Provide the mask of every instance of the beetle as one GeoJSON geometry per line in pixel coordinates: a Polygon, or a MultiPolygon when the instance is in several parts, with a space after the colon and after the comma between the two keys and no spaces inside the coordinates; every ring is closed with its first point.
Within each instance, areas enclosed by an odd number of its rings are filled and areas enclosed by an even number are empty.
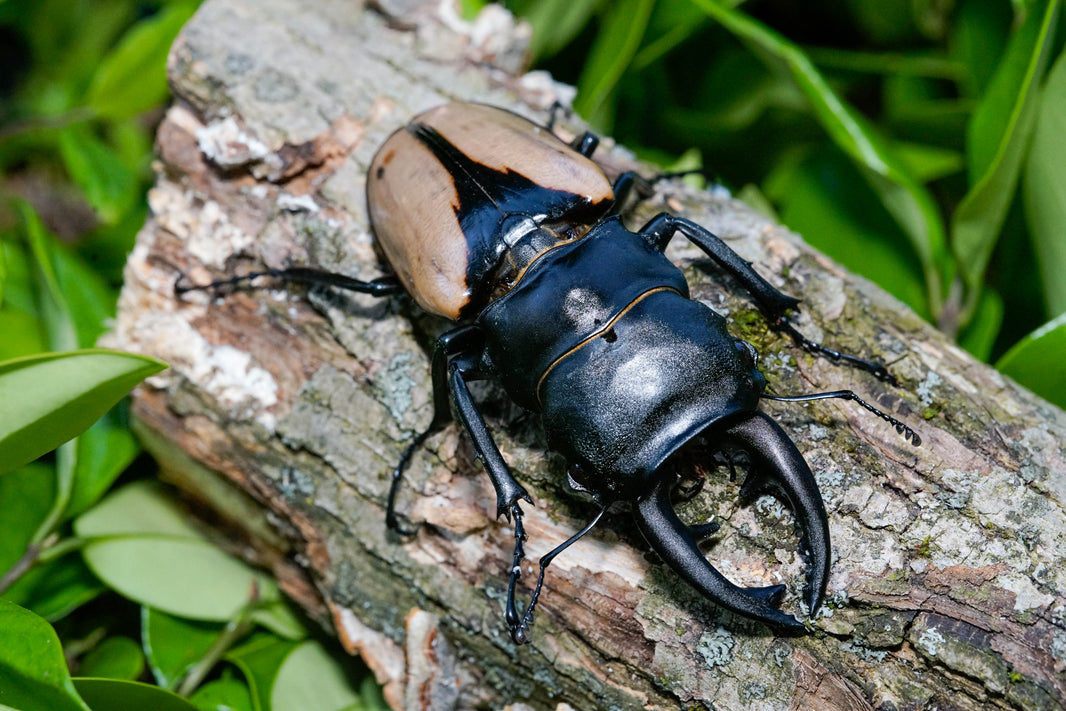
{"type": "Polygon", "coordinates": [[[724,317],[692,298],[683,273],[663,253],[674,234],[686,236],[747,291],[774,328],[784,331],[806,350],[866,370],[882,381],[895,383],[883,364],[838,352],[804,338],[787,319],[801,302],[777,290],[714,234],[688,219],[661,212],[635,233],[624,226],[619,213],[634,192],[647,196],[653,182],[629,171],[612,182],[591,158],[599,139],[587,132],[568,144],[553,133],[554,116],[545,127],[503,109],[475,103],[450,103],[420,114],[385,140],[370,164],[366,190],[371,227],[394,273],[369,282],[304,267],[262,271],[200,285],[175,282],[175,293],[231,286],[267,275],[383,296],[407,292],[423,310],[458,323],[439,338],[432,357],[434,417],[412,441],[393,471],[386,509],[388,527],[410,535],[396,514],[396,496],[414,449],[456,416],[469,435],[495,489],[497,515],[513,520],[515,540],[505,617],[514,643],[525,644],[547,567],[554,557],[590,531],[614,502],[628,502],[645,540],[674,571],[715,604],[784,631],[804,630],[804,624],[779,608],[784,585],[743,588],[730,582],[712,566],[697,546],[717,525],[685,526],[672,508],[671,495],[680,478],[673,455],[693,439],[746,451],[752,469],[741,493],[774,484],[795,510],[809,554],[805,604],[813,617],[824,596],[830,565],[829,521],[813,474],[792,440],[759,406],[760,399],[803,401],[833,397],[851,399],[886,420],[916,446],[921,439],[910,427],[866,403],[850,390],[794,396],[773,395],[757,366],[757,349],[728,333],[724,317]],[[565,457],[569,485],[592,496],[599,510],[585,527],[541,558],[536,586],[522,614],[515,597],[526,536],[520,502],[533,500],[508,469],[471,395],[468,381],[496,379],[515,402],[540,416],[550,448],[565,457]]]}

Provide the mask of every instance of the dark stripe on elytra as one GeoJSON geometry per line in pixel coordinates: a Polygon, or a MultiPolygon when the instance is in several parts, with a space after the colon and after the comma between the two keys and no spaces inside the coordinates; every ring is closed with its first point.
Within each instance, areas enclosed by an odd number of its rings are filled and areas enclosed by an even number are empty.
{"type": "Polygon", "coordinates": [[[584,199],[570,192],[547,188],[510,169],[500,171],[479,162],[457,148],[435,129],[423,123],[413,122],[406,127],[408,132],[434,154],[452,178],[459,203],[455,208],[455,214],[467,243],[467,285],[471,291],[471,299],[463,310],[464,316],[477,311],[486,303],[493,286],[486,277],[507,247],[497,236],[499,224],[506,216],[520,214],[532,215],[544,214],[551,207],[557,215],[548,214],[549,219],[565,214],[584,199]]]}

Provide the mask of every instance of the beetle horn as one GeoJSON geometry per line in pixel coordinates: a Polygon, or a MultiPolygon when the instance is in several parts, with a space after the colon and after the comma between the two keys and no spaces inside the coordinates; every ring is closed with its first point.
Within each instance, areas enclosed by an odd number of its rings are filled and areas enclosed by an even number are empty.
{"type": "Polygon", "coordinates": [[[760,620],[777,627],[793,630],[803,630],[803,625],[792,616],[773,607],[780,601],[785,589],[782,585],[757,588],[741,588],[730,582],[709,563],[699,549],[690,530],[680,520],[673,509],[670,499],[673,477],[663,475],[650,491],[636,500],[633,509],[638,527],[650,545],[674,571],[716,604],[748,617],[760,620]]]}
{"type": "Polygon", "coordinates": [[[804,532],[810,568],[804,596],[810,615],[814,615],[823,600],[830,569],[830,549],[828,521],[823,502],[811,470],[794,444],[777,423],[764,413],[756,411],[749,417],[738,421],[725,431],[726,436],[750,455],[755,476],[765,478],[765,482],[777,485],[788,500],[804,532]]]}

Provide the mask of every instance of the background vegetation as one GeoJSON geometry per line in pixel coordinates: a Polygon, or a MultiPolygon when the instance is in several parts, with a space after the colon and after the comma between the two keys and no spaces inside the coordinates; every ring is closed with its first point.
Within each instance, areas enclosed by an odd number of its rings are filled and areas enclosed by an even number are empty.
{"type": "MultiPolygon", "coordinates": [[[[0,0],[0,309],[0,709],[380,709],[380,693],[341,657],[286,606],[272,581],[217,551],[150,478],[153,464],[139,455],[119,399],[133,384],[164,367],[158,362],[92,348],[114,310],[125,256],[146,216],[152,137],[167,98],[164,68],[168,45],[197,6],[194,0],[0,0]]],[[[1066,63],[1059,0],[750,0],[511,0],[508,4],[534,25],[533,60],[579,88],[574,107],[601,131],[667,168],[705,165],[738,196],[779,219],[852,270],[876,281],[978,356],[1059,404],[1066,400],[1066,63]]]]}

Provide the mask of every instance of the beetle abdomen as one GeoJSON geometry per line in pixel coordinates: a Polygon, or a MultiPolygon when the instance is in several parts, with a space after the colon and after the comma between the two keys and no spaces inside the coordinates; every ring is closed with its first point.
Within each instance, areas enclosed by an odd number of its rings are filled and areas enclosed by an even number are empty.
{"type": "Polygon", "coordinates": [[[512,113],[485,105],[454,103],[421,114],[389,138],[373,158],[367,181],[368,206],[374,231],[388,259],[409,292],[425,310],[454,319],[472,315],[486,304],[494,286],[489,274],[508,246],[501,225],[509,215],[527,215],[538,224],[554,222],[586,226],[598,220],[613,204],[612,186],[598,166],[542,127],[512,113]]]}
{"type": "Polygon", "coordinates": [[[573,353],[547,374],[540,388],[549,445],[585,472],[589,479],[580,482],[589,489],[612,498],[626,495],[643,486],[669,455],[706,428],[734,413],[755,410],[766,381],[749,357],[726,330],[724,319],[703,305],[666,291],[651,294],[634,305],[614,325],[616,340],[598,339],[573,353]]]}

